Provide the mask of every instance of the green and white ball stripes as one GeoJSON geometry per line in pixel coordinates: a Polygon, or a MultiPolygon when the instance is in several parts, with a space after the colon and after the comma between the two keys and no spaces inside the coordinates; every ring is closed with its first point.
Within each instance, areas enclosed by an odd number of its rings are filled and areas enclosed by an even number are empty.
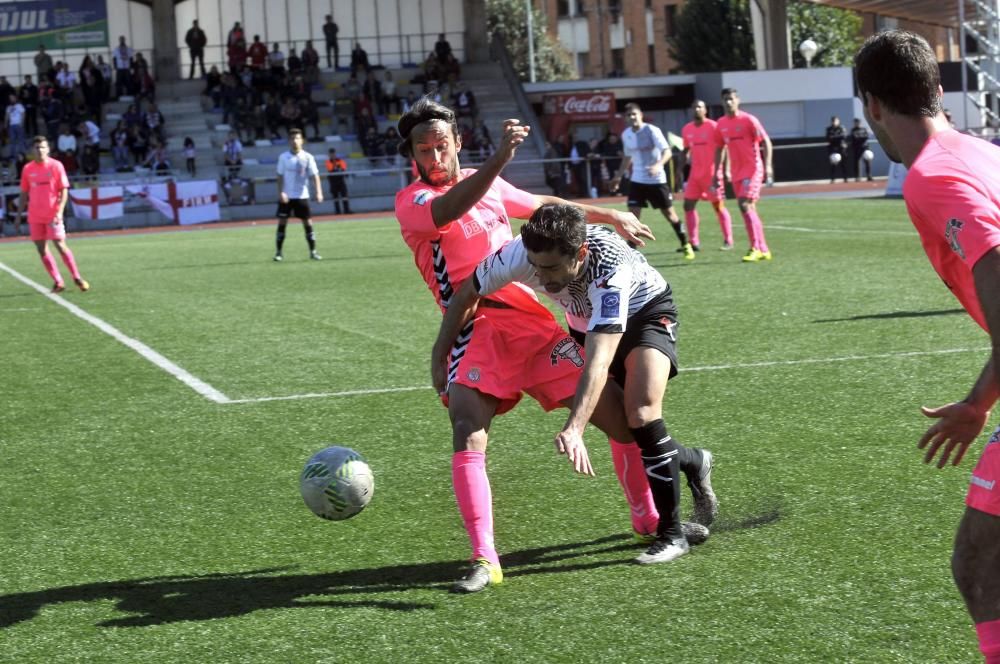
{"type": "Polygon", "coordinates": [[[306,504],[315,515],[328,520],[345,520],[361,512],[373,497],[374,479],[371,469],[360,454],[348,447],[330,446],[316,453],[307,462],[300,476],[300,492],[306,504]]]}

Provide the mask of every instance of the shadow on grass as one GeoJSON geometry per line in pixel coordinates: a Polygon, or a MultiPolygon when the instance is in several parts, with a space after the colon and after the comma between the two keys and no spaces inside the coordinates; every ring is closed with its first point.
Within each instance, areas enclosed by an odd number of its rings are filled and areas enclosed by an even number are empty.
{"type": "Polygon", "coordinates": [[[918,311],[903,311],[860,315],[843,318],[825,319],[814,320],[813,323],[847,322],[860,320],[881,319],[913,318],[965,314],[965,310],[960,308],[955,309],[918,311]]]}
{"type": "MultiPolygon", "coordinates": [[[[371,608],[405,612],[436,609],[436,603],[372,598],[379,593],[396,593],[420,589],[448,589],[466,562],[454,561],[390,566],[320,574],[288,574],[292,567],[265,568],[243,572],[143,578],[68,586],[32,592],[0,595],[0,630],[36,617],[43,607],[62,603],[113,600],[118,610],[132,615],[98,623],[102,627],[143,627],[177,622],[210,620],[238,616],[265,609],[314,607],[371,608]]],[[[592,540],[523,550],[504,555],[503,562],[506,576],[560,573],[631,564],[631,554],[611,560],[592,558],[607,553],[636,551],[636,546],[629,535],[616,534],[592,540]]],[[[779,516],[776,510],[773,515],[758,516],[724,525],[722,529],[731,530],[753,527],[776,520],[779,516]]]]}

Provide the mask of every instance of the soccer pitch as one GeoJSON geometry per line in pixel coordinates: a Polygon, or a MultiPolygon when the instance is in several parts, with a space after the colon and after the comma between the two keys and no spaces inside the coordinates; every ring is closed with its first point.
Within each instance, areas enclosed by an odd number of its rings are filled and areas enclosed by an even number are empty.
{"type": "Polygon", "coordinates": [[[916,442],[929,423],[918,409],[962,398],[987,358],[989,339],[964,313],[928,265],[900,201],[763,199],[760,208],[775,261],[742,265],[746,231],[735,214],[736,252],[723,252],[714,213],[702,205],[702,251],[691,264],[683,260],[663,219],[645,214],[659,238],[644,251],[671,283],[679,310],[680,373],[668,389],[664,419],[679,442],[714,450],[720,513],[709,541],[674,563],[641,567],[606,442],[593,428],[586,437],[598,477],[577,477],[551,444],[566,412],[545,413],[529,399],[494,422],[488,459],[504,584],[469,597],[446,592],[470,553],[450,484],[450,425],[429,383],[429,351],[441,318],[392,219],[318,223],[319,262],[309,261],[301,230],[290,224],[284,263],[272,263],[274,227],[263,225],[180,232],[69,238],[91,291],[50,296],[48,279],[30,243],[0,244],[0,326],[5,401],[0,421],[0,660],[14,662],[977,662],[975,633],[950,576],[949,557],[968,479],[985,434],[956,469],[923,466],[916,442]],[[298,494],[298,474],[309,455],[331,443],[364,453],[376,476],[375,500],[351,521],[330,524],[310,514],[298,494]]]}

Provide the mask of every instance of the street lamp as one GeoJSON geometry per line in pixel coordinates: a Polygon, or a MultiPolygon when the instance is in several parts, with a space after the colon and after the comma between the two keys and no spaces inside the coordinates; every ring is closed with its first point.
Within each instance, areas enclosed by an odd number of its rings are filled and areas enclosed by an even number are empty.
{"type": "Polygon", "coordinates": [[[807,68],[811,67],[811,62],[818,51],[818,46],[816,42],[811,39],[804,39],[799,46],[799,51],[803,58],[805,59],[807,68]]]}

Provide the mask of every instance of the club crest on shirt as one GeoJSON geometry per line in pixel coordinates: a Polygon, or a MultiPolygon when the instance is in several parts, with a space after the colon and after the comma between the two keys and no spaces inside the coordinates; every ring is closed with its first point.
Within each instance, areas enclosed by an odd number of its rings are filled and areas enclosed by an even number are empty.
{"type": "Polygon", "coordinates": [[[421,206],[425,205],[427,200],[430,195],[430,191],[422,190],[415,194],[413,201],[416,204],[421,206]]]}
{"type": "Polygon", "coordinates": [[[965,223],[958,219],[953,218],[946,223],[945,237],[952,250],[960,256],[964,261],[965,257],[965,253],[958,240],[958,235],[965,223]]]}
{"type": "Polygon", "coordinates": [[[560,359],[566,359],[573,363],[575,367],[582,367],[584,363],[583,358],[580,353],[580,347],[574,339],[567,337],[558,342],[553,348],[550,354],[550,362],[552,366],[556,366],[560,359]]]}
{"type": "Polygon", "coordinates": [[[601,316],[605,318],[617,317],[619,313],[620,295],[617,293],[605,293],[601,299],[601,316]]]}
{"type": "Polygon", "coordinates": [[[481,377],[480,370],[479,368],[470,368],[467,374],[467,378],[470,382],[474,382],[474,383],[479,381],[481,377]]]}

